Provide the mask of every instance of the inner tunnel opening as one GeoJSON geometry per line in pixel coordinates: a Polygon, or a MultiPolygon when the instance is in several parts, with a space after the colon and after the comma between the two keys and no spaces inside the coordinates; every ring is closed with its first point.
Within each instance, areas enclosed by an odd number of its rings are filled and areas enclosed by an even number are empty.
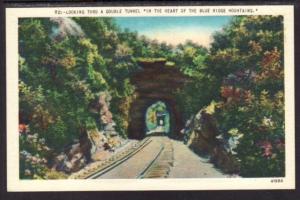
{"type": "Polygon", "coordinates": [[[169,113],[167,105],[163,102],[161,101],[157,101],[148,107],[145,114],[145,118],[146,130],[145,129],[146,136],[151,135],[169,135],[170,131],[170,113],[169,113]]]}

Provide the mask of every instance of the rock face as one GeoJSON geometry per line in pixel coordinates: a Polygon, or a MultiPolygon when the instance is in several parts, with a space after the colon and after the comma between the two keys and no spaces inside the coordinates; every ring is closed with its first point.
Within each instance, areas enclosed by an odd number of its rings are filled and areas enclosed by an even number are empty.
{"type": "Polygon", "coordinates": [[[121,145],[124,140],[119,136],[114,134],[110,134],[110,132],[101,131],[95,130],[93,130],[89,132],[89,138],[92,144],[91,153],[91,160],[93,161],[97,161],[106,159],[110,154],[112,152],[118,147],[121,146],[121,145]]]}
{"type": "Polygon", "coordinates": [[[83,129],[80,136],[79,141],[67,147],[64,152],[55,157],[54,162],[52,168],[59,171],[63,171],[67,173],[72,173],[77,171],[84,167],[88,163],[93,161],[97,161],[107,159],[114,150],[121,145],[124,140],[119,135],[114,128],[115,124],[112,118],[112,114],[109,109],[109,105],[110,97],[107,93],[100,93],[98,101],[91,109],[92,111],[99,113],[99,120],[103,128],[100,131],[96,128],[88,130],[83,129]]]}
{"type": "Polygon", "coordinates": [[[90,141],[87,137],[87,133],[82,133],[78,143],[73,144],[66,148],[64,152],[55,157],[54,162],[52,168],[58,171],[65,171],[63,172],[70,173],[75,172],[79,170],[83,167],[90,161],[91,157],[90,150],[91,146],[92,146],[90,141]]]}
{"type": "Polygon", "coordinates": [[[99,99],[98,101],[100,109],[99,114],[100,112],[100,121],[105,125],[113,123],[112,116],[112,114],[109,109],[109,101],[111,100],[111,96],[108,94],[104,92],[99,95],[99,99]]]}
{"type": "Polygon", "coordinates": [[[116,131],[115,128],[115,121],[114,123],[112,114],[109,109],[110,104],[109,103],[111,99],[110,95],[104,92],[99,95],[98,106],[100,108],[99,113],[100,122],[103,128],[99,131],[96,129],[88,131],[88,136],[91,142],[92,146],[90,152],[91,150],[91,159],[94,161],[102,160],[107,158],[109,156],[109,152],[111,152],[115,150],[115,148],[119,147],[121,144],[123,140],[116,131]]]}
{"type": "Polygon", "coordinates": [[[226,173],[239,173],[239,165],[237,161],[231,154],[227,152],[224,146],[224,142],[216,137],[220,134],[219,133],[216,121],[212,115],[207,113],[204,109],[201,110],[194,116],[186,122],[185,129],[181,130],[184,135],[184,142],[196,153],[200,155],[207,155],[210,157],[210,161],[215,164],[215,166],[221,169],[226,173]]]}

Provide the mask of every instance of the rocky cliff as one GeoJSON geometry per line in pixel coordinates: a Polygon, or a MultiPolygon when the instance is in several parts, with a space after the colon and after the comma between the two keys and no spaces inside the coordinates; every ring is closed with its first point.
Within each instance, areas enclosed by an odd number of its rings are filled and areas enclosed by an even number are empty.
{"type": "Polygon", "coordinates": [[[109,109],[109,104],[110,98],[109,94],[105,93],[101,93],[97,102],[92,110],[99,114],[99,120],[102,127],[100,130],[98,128],[86,129],[81,130],[81,135],[78,141],[73,144],[66,147],[65,151],[59,155],[55,157],[54,162],[52,168],[58,171],[63,171],[67,173],[72,173],[77,171],[84,167],[87,164],[94,161],[104,160],[117,148],[123,144],[125,140],[119,136],[115,129],[115,124],[112,118],[112,114],[109,109]]]}
{"type": "Polygon", "coordinates": [[[196,115],[191,117],[186,123],[185,128],[181,131],[184,135],[184,140],[185,144],[191,148],[194,152],[200,155],[209,157],[210,162],[214,163],[216,167],[221,169],[225,173],[235,174],[239,172],[239,166],[238,162],[231,153],[227,151],[225,147],[226,141],[218,137],[220,134],[217,127],[217,123],[213,115],[208,113],[205,109],[201,109],[196,115]]]}

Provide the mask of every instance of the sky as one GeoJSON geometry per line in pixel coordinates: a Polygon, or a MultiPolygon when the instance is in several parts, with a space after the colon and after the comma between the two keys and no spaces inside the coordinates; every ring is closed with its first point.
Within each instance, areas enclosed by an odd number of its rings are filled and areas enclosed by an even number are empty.
{"type": "Polygon", "coordinates": [[[208,47],[212,40],[212,33],[216,31],[221,30],[223,26],[229,22],[231,18],[230,16],[193,16],[188,17],[116,17],[116,21],[119,26],[124,29],[127,28],[133,31],[137,31],[140,35],[144,35],[151,39],[155,39],[161,42],[165,42],[174,45],[185,42],[187,40],[191,40],[203,46],[208,47]]]}

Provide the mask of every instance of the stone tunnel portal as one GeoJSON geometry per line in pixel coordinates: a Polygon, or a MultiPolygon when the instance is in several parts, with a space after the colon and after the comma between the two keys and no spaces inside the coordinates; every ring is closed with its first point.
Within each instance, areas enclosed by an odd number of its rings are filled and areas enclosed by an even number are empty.
{"type": "Polygon", "coordinates": [[[184,124],[182,117],[175,98],[174,93],[176,90],[184,85],[184,83],[188,81],[188,78],[180,72],[177,68],[173,67],[166,66],[164,61],[154,61],[152,62],[140,62],[141,69],[137,72],[131,77],[131,82],[135,85],[136,89],[135,99],[132,103],[130,109],[130,117],[128,130],[129,138],[136,139],[141,139],[145,137],[146,133],[145,113],[146,113],[148,107],[158,101],[164,102],[170,115],[170,136],[177,139],[181,138],[180,130],[183,128],[184,124]]]}

